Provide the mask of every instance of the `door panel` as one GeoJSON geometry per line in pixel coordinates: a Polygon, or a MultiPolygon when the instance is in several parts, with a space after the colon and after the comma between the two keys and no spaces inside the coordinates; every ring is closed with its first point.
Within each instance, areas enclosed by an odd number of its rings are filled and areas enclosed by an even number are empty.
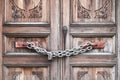
{"type": "Polygon", "coordinates": [[[14,0],[5,0],[6,9],[5,10],[5,22],[44,22],[49,23],[50,11],[49,12],[50,8],[50,1],[48,0],[34,0],[36,1],[32,0],[16,0],[18,1],[14,0]]]}
{"type": "Polygon", "coordinates": [[[113,68],[115,67],[72,67],[72,78],[71,76],[72,80],[116,80],[113,78],[114,74],[113,76],[114,70],[113,68]]]}
{"type": "MultiPolygon", "coordinates": [[[[69,31],[68,32],[66,40],[66,48],[72,48],[77,47],[83,43],[88,42],[96,42],[98,41],[103,42],[105,43],[105,47],[102,49],[94,49],[85,53],[77,55],[77,56],[66,57],[64,61],[65,61],[65,72],[63,73],[67,74],[65,78],[64,76],[64,80],[106,80],[116,80],[115,76],[117,76],[116,73],[116,68],[117,70],[116,64],[117,60],[116,59],[117,51],[116,47],[117,47],[116,41],[117,41],[116,31],[117,29],[115,23],[115,0],[69,0],[65,1],[68,2],[67,7],[70,10],[64,10],[66,9],[66,5],[63,10],[64,15],[68,14],[68,15],[63,17],[64,21],[66,20],[63,25],[67,25],[69,31]]],[[[65,6],[64,0],[63,3],[65,6]]]]}
{"type": "Polygon", "coordinates": [[[57,38],[61,36],[60,31],[61,30],[59,24],[60,26],[60,19],[58,18],[60,13],[59,6],[59,0],[4,0],[4,8],[3,27],[3,32],[2,30],[3,36],[3,76],[3,80],[57,80],[57,78],[61,75],[58,75],[58,71],[60,72],[61,69],[58,70],[58,66],[59,62],[56,61],[58,60],[57,58],[53,61],[49,61],[47,56],[45,55],[38,55],[34,50],[30,50],[25,47],[16,47],[16,42],[36,42],[38,43],[37,46],[44,48],[49,51],[61,49],[63,44],[60,43],[62,39],[63,38],[57,38]]]}
{"type": "Polygon", "coordinates": [[[37,38],[31,37],[20,37],[10,36],[12,37],[9,36],[7,37],[6,38],[5,42],[6,40],[5,45],[6,43],[5,47],[6,47],[5,53],[9,53],[7,54],[14,53],[12,54],[16,53],[20,53],[18,54],[23,53],[30,53],[31,55],[31,52],[36,52],[34,51],[26,50],[26,48],[16,48],[15,46],[15,42],[21,41],[22,42],[30,41],[31,42],[38,42],[39,43],[38,46],[40,46],[44,48],[49,49],[47,47],[49,46],[48,43],[49,42],[47,38],[45,37],[35,37],[37,38]]]}
{"type": "Polygon", "coordinates": [[[101,23],[107,22],[111,23],[115,21],[114,16],[115,16],[114,12],[115,14],[115,8],[114,10],[115,5],[114,7],[115,0],[88,0],[90,1],[86,0],[71,0],[71,10],[72,8],[71,12],[72,17],[71,21],[72,19],[72,23],[85,23],[89,22],[92,23],[101,22],[99,23],[103,22],[101,23]]]}
{"type": "Polygon", "coordinates": [[[28,68],[24,68],[20,67],[22,68],[17,67],[15,68],[5,68],[5,76],[9,76],[4,78],[6,79],[4,80],[45,80],[49,79],[49,75],[48,77],[49,73],[49,69],[46,67],[40,67],[34,68],[36,67],[28,68]]]}
{"type": "Polygon", "coordinates": [[[97,36],[91,36],[85,37],[87,36],[81,37],[83,36],[79,37],[73,37],[73,47],[76,47],[85,42],[97,42],[98,41],[106,43],[105,44],[105,45],[104,49],[95,49],[91,51],[88,52],[89,55],[91,53],[94,54],[94,53],[99,54],[100,52],[102,56],[102,52],[104,55],[105,53],[108,54],[106,53],[110,54],[114,54],[115,52],[115,38],[113,37],[97,36]],[[90,53],[89,53],[89,52],[90,52],[90,53]]]}

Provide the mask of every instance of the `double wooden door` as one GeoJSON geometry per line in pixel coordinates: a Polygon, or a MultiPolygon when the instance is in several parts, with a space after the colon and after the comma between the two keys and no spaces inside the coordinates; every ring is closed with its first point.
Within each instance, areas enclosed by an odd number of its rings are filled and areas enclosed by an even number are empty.
{"type": "Polygon", "coordinates": [[[3,23],[2,30],[2,38],[3,46],[2,53],[3,69],[2,67],[3,80],[115,80],[119,79],[116,76],[118,75],[117,71],[118,67],[117,60],[118,55],[117,48],[117,27],[116,20],[115,16],[116,16],[115,0],[1,0],[2,5],[4,9],[3,10],[2,19],[3,23]],[[24,47],[20,48],[16,47],[16,42],[37,42],[40,47],[44,48],[49,51],[57,51],[61,50],[70,49],[78,46],[84,42],[98,42],[105,42],[105,47],[102,49],[94,49],[88,52],[74,56],[58,58],[53,58],[52,60],[48,60],[48,57],[45,55],[39,55],[34,51],[28,49],[24,47]],[[68,33],[64,34],[64,28],[66,25],[67,32],[68,33]]]}

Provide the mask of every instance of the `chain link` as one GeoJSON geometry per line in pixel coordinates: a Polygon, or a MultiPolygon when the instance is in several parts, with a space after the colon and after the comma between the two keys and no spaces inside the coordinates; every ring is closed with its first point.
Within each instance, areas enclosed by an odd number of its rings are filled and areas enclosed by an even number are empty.
{"type": "Polygon", "coordinates": [[[35,44],[31,42],[27,42],[27,48],[29,49],[33,49],[39,54],[49,55],[48,56],[48,60],[52,60],[52,58],[57,57],[62,57],[69,56],[67,57],[74,55],[76,55],[84,53],[93,49],[93,46],[89,43],[82,45],[79,46],[75,48],[69,49],[67,49],[63,51],[54,51],[50,52],[45,49],[34,45],[35,44]]]}

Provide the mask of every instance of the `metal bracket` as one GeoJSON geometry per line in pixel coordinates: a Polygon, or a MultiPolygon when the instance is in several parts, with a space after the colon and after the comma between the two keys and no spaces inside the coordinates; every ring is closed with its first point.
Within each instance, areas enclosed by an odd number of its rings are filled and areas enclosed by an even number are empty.
{"type": "MultiPolygon", "coordinates": [[[[103,49],[105,46],[105,42],[90,42],[88,43],[92,45],[94,49],[103,49]]],[[[82,45],[88,44],[87,43],[87,42],[83,42],[82,45]]]]}
{"type": "MultiPolygon", "coordinates": [[[[15,43],[15,47],[18,48],[27,48],[28,44],[28,42],[18,41],[16,42],[15,43]]],[[[29,42],[36,46],[38,46],[39,42],[37,41],[33,41],[29,42]]]]}

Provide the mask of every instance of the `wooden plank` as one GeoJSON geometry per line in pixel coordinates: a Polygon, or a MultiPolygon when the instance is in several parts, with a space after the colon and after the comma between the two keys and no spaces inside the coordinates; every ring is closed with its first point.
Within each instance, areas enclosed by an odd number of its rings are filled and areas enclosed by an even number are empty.
{"type": "Polygon", "coordinates": [[[3,63],[5,65],[14,65],[18,66],[25,65],[27,66],[28,64],[30,67],[30,63],[32,67],[33,66],[43,64],[51,64],[51,61],[48,61],[47,57],[48,58],[47,56],[4,56],[3,63]]]}
{"type": "MultiPolygon", "coordinates": [[[[63,19],[62,23],[63,21],[63,26],[66,26],[67,28],[67,33],[65,41],[66,39],[66,43],[63,45],[65,45],[65,49],[69,49],[70,47],[70,35],[69,33],[70,29],[70,25],[69,27],[71,18],[70,15],[71,15],[70,12],[70,1],[72,0],[62,0],[62,4],[63,8],[62,6],[63,14],[63,19]]],[[[64,65],[63,66],[64,70],[62,75],[63,79],[61,80],[70,80],[70,72],[69,68],[70,70],[69,61],[69,57],[65,57],[64,61],[63,59],[64,65]]]]}
{"type": "Polygon", "coordinates": [[[3,19],[3,13],[4,9],[3,8],[4,4],[3,0],[0,0],[0,6],[1,4],[0,11],[0,50],[1,48],[0,53],[0,80],[4,79],[3,78],[3,75],[2,72],[3,74],[2,70],[3,72],[2,67],[3,67],[2,62],[2,27],[3,21],[2,23],[3,19]]]}
{"type": "Polygon", "coordinates": [[[17,34],[22,33],[50,33],[50,28],[48,27],[19,27],[13,26],[15,27],[4,27],[3,29],[3,33],[17,33],[15,34],[19,33],[17,34]]]}
{"type": "Polygon", "coordinates": [[[114,23],[101,23],[97,22],[99,23],[95,22],[97,23],[71,23],[70,25],[71,27],[75,27],[79,26],[80,27],[96,27],[94,26],[101,27],[105,26],[112,27],[117,25],[114,23]]]}
{"type": "Polygon", "coordinates": [[[120,18],[119,13],[120,15],[120,8],[119,10],[120,6],[120,0],[117,0],[117,14],[116,12],[117,16],[116,14],[117,20],[117,27],[118,29],[117,30],[118,34],[118,38],[117,42],[118,46],[117,50],[118,52],[118,64],[117,69],[118,69],[116,73],[117,75],[115,76],[119,78],[115,80],[120,80],[120,18]]]}
{"type": "Polygon", "coordinates": [[[27,26],[31,27],[39,27],[37,26],[41,27],[45,26],[43,27],[49,27],[51,25],[49,23],[41,22],[6,22],[2,25],[6,26],[10,26],[8,27],[15,26],[26,27],[24,26],[29,27],[27,26]]]}
{"type": "Polygon", "coordinates": [[[72,34],[77,33],[82,34],[86,33],[93,34],[97,34],[95,33],[100,34],[107,34],[105,35],[110,34],[115,34],[117,30],[117,28],[115,27],[109,27],[105,26],[103,27],[99,27],[95,26],[97,27],[71,27],[70,32],[72,34]]]}
{"type": "Polygon", "coordinates": [[[113,60],[113,62],[117,61],[116,55],[80,55],[76,56],[72,56],[70,59],[70,62],[75,63],[73,62],[78,62],[82,63],[87,62],[89,63],[94,62],[112,62],[113,60]]]}
{"type": "MultiPolygon", "coordinates": [[[[60,45],[61,40],[60,35],[60,26],[61,28],[60,23],[60,0],[51,0],[51,4],[50,2],[51,8],[51,12],[50,10],[51,18],[51,30],[50,39],[51,43],[50,41],[51,49],[51,51],[56,51],[60,49],[61,47],[61,43],[60,45]]],[[[54,58],[54,60],[52,60],[51,71],[52,71],[51,74],[51,80],[60,80],[61,79],[60,75],[61,71],[61,67],[60,66],[59,67],[60,63],[58,58],[54,58]]]]}

